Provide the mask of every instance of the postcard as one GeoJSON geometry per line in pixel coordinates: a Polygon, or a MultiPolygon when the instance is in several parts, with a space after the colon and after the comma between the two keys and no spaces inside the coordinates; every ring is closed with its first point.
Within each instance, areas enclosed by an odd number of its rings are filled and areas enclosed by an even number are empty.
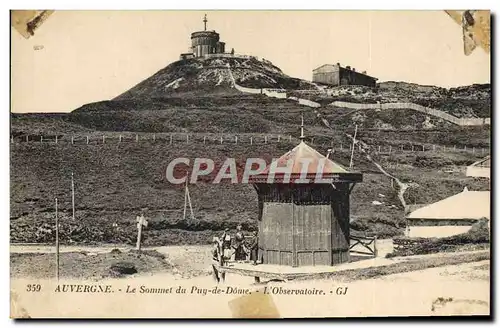
{"type": "Polygon", "coordinates": [[[486,319],[491,315],[490,272],[490,177],[491,149],[490,12],[485,10],[377,11],[198,10],[188,11],[78,11],[77,10],[11,10],[10,233],[11,318],[43,318],[342,318],[475,316],[486,319]]]}

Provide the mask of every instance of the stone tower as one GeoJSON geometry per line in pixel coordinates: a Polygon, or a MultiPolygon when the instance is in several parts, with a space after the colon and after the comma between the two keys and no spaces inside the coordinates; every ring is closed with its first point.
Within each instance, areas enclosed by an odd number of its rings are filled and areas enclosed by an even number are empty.
{"type": "Polygon", "coordinates": [[[191,35],[191,50],[195,58],[196,57],[201,57],[207,54],[225,53],[225,43],[220,41],[220,35],[215,31],[207,31],[207,16],[205,15],[203,20],[204,24],[204,30],[202,31],[193,32],[191,35]]]}

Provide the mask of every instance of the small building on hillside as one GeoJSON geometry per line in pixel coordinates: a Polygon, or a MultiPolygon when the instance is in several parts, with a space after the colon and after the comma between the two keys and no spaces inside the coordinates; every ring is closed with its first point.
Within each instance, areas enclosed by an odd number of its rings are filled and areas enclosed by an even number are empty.
{"type": "Polygon", "coordinates": [[[491,159],[489,155],[481,160],[478,161],[467,167],[466,171],[466,175],[470,177],[481,177],[490,178],[491,159]]]}
{"type": "Polygon", "coordinates": [[[341,67],[340,63],[335,64],[337,65],[327,64],[323,65],[313,70],[313,75],[312,82],[319,83],[333,86],[348,85],[360,85],[372,87],[375,87],[377,79],[366,74],[366,71],[359,72],[349,66],[341,67]]]}
{"type": "Polygon", "coordinates": [[[490,191],[468,191],[466,187],[463,192],[418,209],[410,213],[406,218],[407,224],[406,235],[409,237],[419,237],[428,238],[435,237],[439,238],[446,237],[467,232],[471,228],[473,224],[484,218],[490,219],[490,191]]]}
{"type": "Polygon", "coordinates": [[[350,233],[349,221],[350,215],[350,194],[354,185],[362,180],[362,174],[349,171],[318,152],[304,142],[303,130],[300,143],[290,151],[271,163],[261,174],[252,177],[252,182],[258,194],[259,210],[258,224],[259,230],[259,252],[262,257],[262,263],[298,267],[298,266],[333,265],[349,261],[350,233]],[[290,174],[278,173],[278,169],[291,165],[290,174]]]}

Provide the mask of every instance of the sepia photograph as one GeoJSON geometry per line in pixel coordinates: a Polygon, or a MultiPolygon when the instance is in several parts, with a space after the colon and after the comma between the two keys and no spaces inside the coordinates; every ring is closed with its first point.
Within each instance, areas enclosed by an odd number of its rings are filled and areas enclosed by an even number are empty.
{"type": "Polygon", "coordinates": [[[14,319],[59,318],[108,318],[211,319],[444,317],[473,316],[477,319],[491,319],[490,273],[492,116],[490,10],[10,10],[10,317],[14,319]]]}

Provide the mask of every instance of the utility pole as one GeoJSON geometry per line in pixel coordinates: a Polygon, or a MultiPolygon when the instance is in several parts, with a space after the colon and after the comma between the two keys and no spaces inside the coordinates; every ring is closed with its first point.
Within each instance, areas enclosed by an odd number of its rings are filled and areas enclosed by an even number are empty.
{"type": "Polygon", "coordinates": [[[352,149],[351,153],[350,164],[349,168],[352,169],[353,161],[354,147],[356,142],[357,130],[357,123],[355,126],[355,133],[354,133],[352,149]]]}
{"type": "Polygon", "coordinates": [[[186,177],[185,194],[185,200],[183,216],[184,221],[186,218],[187,210],[187,206],[189,203],[190,212],[191,216],[191,220],[194,220],[194,214],[192,206],[189,192],[188,187],[188,180],[186,177]]]}
{"type": "Polygon", "coordinates": [[[74,182],[74,175],[72,171],[71,175],[71,179],[72,195],[72,217],[74,221],[75,219],[75,199],[74,182]]]}
{"type": "MultiPolygon", "coordinates": [[[[188,200],[190,211],[191,216],[191,220],[194,220],[194,215],[191,201],[189,191],[190,190],[186,189],[187,191],[188,200]]],[[[187,189],[187,186],[186,187],[187,189]]]]}
{"type": "Polygon", "coordinates": [[[142,215],[136,217],[138,233],[136,247],[136,248],[139,252],[141,249],[142,230],[143,226],[146,227],[147,227],[148,223],[147,219],[144,216],[144,214],[140,214],[142,215]]]}
{"type": "Polygon", "coordinates": [[[56,253],[56,278],[58,282],[59,280],[59,230],[58,211],[58,200],[59,199],[55,198],[55,215],[56,227],[55,231],[56,237],[55,235],[56,253]]]}
{"type": "Polygon", "coordinates": [[[188,196],[187,185],[188,181],[188,177],[186,177],[185,190],[185,200],[184,204],[183,219],[184,220],[186,219],[187,203],[188,196]]]}

